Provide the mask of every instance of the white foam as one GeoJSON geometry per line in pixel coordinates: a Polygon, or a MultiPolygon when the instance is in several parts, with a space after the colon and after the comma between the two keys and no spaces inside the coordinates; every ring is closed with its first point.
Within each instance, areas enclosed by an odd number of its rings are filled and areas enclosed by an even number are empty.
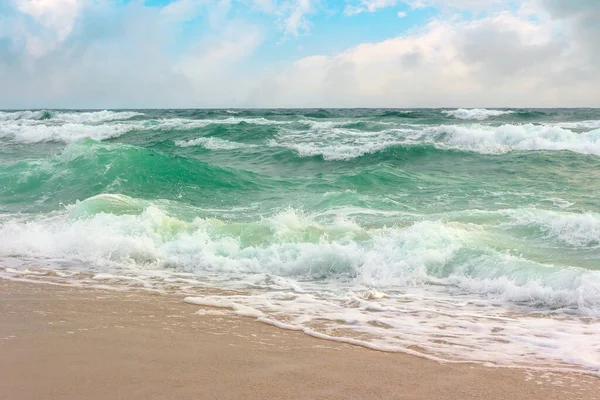
{"type": "Polygon", "coordinates": [[[473,293],[489,294],[493,298],[518,301],[528,298],[532,303],[558,307],[571,307],[587,314],[600,314],[600,273],[575,268],[569,270],[568,277],[559,269],[542,277],[536,272],[549,266],[490,250],[481,254],[479,242],[487,235],[481,228],[473,225],[424,221],[402,228],[382,228],[366,230],[351,221],[339,219],[325,225],[299,213],[290,210],[259,222],[251,223],[242,229],[236,225],[228,226],[217,220],[197,219],[189,224],[167,215],[157,207],[149,206],[140,215],[95,213],[84,219],[72,219],[68,208],[65,214],[38,221],[9,220],[0,227],[0,256],[12,256],[66,258],[109,267],[126,264],[134,268],[144,265],[177,265],[180,269],[197,273],[212,273],[271,274],[283,277],[322,279],[349,278],[373,288],[402,287],[429,284],[449,283],[473,293]],[[251,235],[253,245],[244,245],[244,235],[251,235]],[[461,258],[465,250],[472,254],[466,260],[461,258]]]}
{"type": "Polygon", "coordinates": [[[151,124],[146,125],[147,129],[162,130],[182,130],[200,128],[215,124],[224,125],[236,125],[244,123],[254,125],[286,125],[292,122],[284,121],[271,120],[261,117],[256,118],[233,117],[227,117],[229,118],[217,119],[196,119],[174,118],[166,119],[150,120],[151,124]]]}
{"type": "Polygon", "coordinates": [[[463,120],[478,120],[480,121],[485,120],[491,117],[495,117],[513,113],[513,111],[501,110],[475,109],[459,109],[455,110],[447,110],[443,111],[444,114],[463,120]]]}
{"type": "Polygon", "coordinates": [[[594,334],[600,326],[598,322],[587,323],[575,318],[556,318],[530,317],[519,315],[505,316],[499,307],[485,309],[486,313],[481,313],[480,305],[467,302],[459,303],[441,299],[420,299],[416,297],[404,296],[367,301],[357,297],[351,292],[340,291],[326,295],[308,294],[284,298],[278,293],[264,293],[250,296],[244,295],[213,296],[186,298],[186,302],[203,306],[232,309],[234,314],[249,316],[280,328],[301,331],[312,336],[366,347],[382,351],[402,352],[444,362],[493,362],[499,366],[530,365],[576,371],[578,366],[592,373],[596,373],[600,360],[600,339],[594,334]]]}
{"type": "MultiPolygon", "coordinates": [[[[84,138],[91,138],[97,140],[111,139],[136,130],[152,130],[156,131],[171,130],[192,130],[208,126],[213,124],[232,125],[243,123],[258,125],[276,125],[287,124],[287,122],[268,120],[264,118],[245,118],[231,117],[223,119],[209,119],[201,120],[176,118],[152,120],[127,120],[144,114],[134,112],[118,112],[106,111],[71,113],[52,112],[49,119],[39,119],[50,112],[40,111],[23,111],[21,112],[0,113],[0,138],[10,139],[22,143],[59,142],[69,143],[84,138]]],[[[211,140],[201,138],[196,145],[203,144],[214,149],[225,146],[231,148],[232,144],[224,143],[215,138],[211,140]],[[200,142],[206,140],[205,144],[200,142]]],[[[185,144],[182,140],[179,144],[185,144]]]]}
{"type": "Polygon", "coordinates": [[[96,123],[120,120],[127,120],[139,116],[143,116],[144,114],[139,112],[125,111],[119,111],[121,112],[103,110],[102,111],[71,113],[67,112],[60,112],[52,113],[52,120],[64,121],[74,123],[96,123]]]}
{"type": "Polygon", "coordinates": [[[497,127],[480,125],[461,126],[453,125],[445,125],[426,129],[424,139],[428,136],[433,143],[453,149],[476,152],[486,154],[500,154],[515,150],[528,151],[546,150],[551,151],[569,150],[578,153],[600,155],[600,130],[583,133],[576,133],[563,128],[552,126],[544,126],[529,124],[517,125],[508,124],[497,127]]]}
{"type": "Polygon", "coordinates": [[[294,151],[301,157],[321,156],[326,160],[349,160],[369,154],[378,152],[397,145],[407,144],[411,142],[411,137],[417,132],[413,129],[397,129],[374,132],[367,132],[339,127],[333,122],[327,122],[321,127],[312,129],[307,132],[281,129],[276,137],[268,141],[267,145],[273,147],[283,147],[294,151]]]}
{"type": "MultiPolygon", "coordinates": [[[[348,160],[360,157],[369,154],[378,152],[395,145],[393,142],[381,142],[358,146],[352,145],[338,145],[320,146],[315,144],[305,143],[293,143],[282,146],[294,151],[301,157],[322,156],[324,160],[332,161],[333,160],[348,160]]],[[[280,146],[276,141],[270,141],[269,146],[280,146]]]]}
{"type": "Polygon", "coordinates": [[[519,125],[507,124],[499,126],[492,126],[477,124],[467,125],[443,125],[432,127],[408,127],[396,128],[375,132],[368,132],[338,127],[315,129],[306,132],[281,129],[275,138],[271,139],[267,144],[273,147],[283,147],[294,151],[301,157],[321,156],[327,160],[349,160],[397,146],[404,147],[433,146],[443,150],[454,150],[487,154],[502,154],[513,151],[560,151],[565,150],[585,154],[600,155],[600,129],[581,133],[577,133],[558,126],[526,124],[519,125]]]}
{"type": "Polygon", "coordinates": [[[233,150],[243,148],[256,147],[256,145],[250,144],[241,143],[218,138],[216,137],[199,137],[201,138],[194,139],[187,141],[176,141],[174,145],[181,147],[186,147],[201,146],[209,150],[233,150]]]}
{"type": "Polygon", "coordinates": [[[186,297],[183,301],[190,304],[220,308],[225,308],[230,309],[236,314],[241,316],[258,318],[263,316],[262,312],[251,307],[245,306],[241,304],[230,302],[225,302],[225,303],[221,300],[214,300],[202,298],[186,297]]]}
{"type": "Polygon", "coordinates": [[[22,143],[57,142],[74,142],[86,138],[90,138],[96,140],[104,140],[118,137],[136,128],[130,124],[119,124],[111,125],[107,124],[99,125],[88,125],[77,123],[67,123],[59,125],[48,125],[42,124],[30,125],[4,123],[0,125],[0,138],[10,139],[22,143]]]}

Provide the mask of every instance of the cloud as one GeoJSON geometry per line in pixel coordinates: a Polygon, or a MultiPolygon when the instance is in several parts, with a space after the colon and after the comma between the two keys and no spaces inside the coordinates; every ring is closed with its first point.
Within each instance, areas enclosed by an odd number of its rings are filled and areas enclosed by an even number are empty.
{"type": "Polygon", "coordinates": [[[586,69],[585,66],[592,67],[587,69],[597,73],[595,66],[600,60],[600,2],[595,0],[580,0],[576,1],[566,0],[542,0],[542,7],[545,8],[550,16],[560,21],[563,25],[563,32],[573,40],[573,46],[585,49],[579,55],[585,58],[580,62],[581,70],[586,69]]]}
{"type": "MultiPolygon", "coordinates": [[[[364,107],[375,106],[400,107],[441,107],[454,106],[505,107],[580,106],[600,106],[600,99],[596,94],[600,89],[600,69],[597,63],[581,65],[579,60],[586,59],[589,45],[585,43],[574,44],[571,35],[581,35],[580,27],[550,19],[540,21],[510,12],[501,12],[477,20],[434,20],[417,32],[376,43],[365,43],[332,56],[314,56],[299,60],[287,70],[267,77],[251,94],[248,104],[291,106],[295,107],[308,106],[364,107]],[[558,35],[556,29],[564,29],[558,35]]],[[[584,18],[584,11],[573,14],[584,18]]]]}
{"type": "MultiPolygon", "coordinates": [[[[349,15],[356,15],[365,12],[373,13],[385,8],[395,7],[401,4],[408,6],[413,9],[426,8],[426,7],[435,8],[439,10],[464,10],[480,12],[494,7],[503,3],[506,5],[506,1],[502,0],[362,0],[357,4],[350,4],[345,7],[344,14],[349,15]]],[[[401,12],[397,14],[403,14],[401,12]]]]}
{"type": "Polygon", "coordinates": [[[403,18],[407,16],[408,15],[407,12],[400,11],[402,12],[398,12],[397,15],[399,18],[403,18]]]}
{"type": "MultiPolygon", "coordinates": [[[[11,36],[0,38],[0,78],[3,82],[0,107],[20,108],[39,107],[91,108],[120,107],[154,107],[225,106],[244,96],[248,85],[242,61],[251,55],[262,42],[263,34],[260,26],[221,16],[228,11],[222,3],[179,0],[166,7],[145,7],[140,1],[117,6],[114,2],[92,1],[81,4],[77,15],[70,22],[72,32],[41,51],[32,53],[29,48],[29,37],[46,22],[39,22],[11,32],[11,36]],[[204,30],[193,36],[185,36],[189,43],[176,42],[185,23],[201,16],[204,30]]],[[[15,26],[24,16],[18,13],[13,19],[15,26]]]]}
{"type": "Polygon", "coordinates": [[[21,17],[16,22],[19,30],[24,31],[24,40],[26,48],[29,54],[35,57],[39,57],[55,47],[71,33],[74,24],[79,14],[83,4],[84,0],[14,0],[14,7],[21,13],[21,17]]]}
{"type": "Polygon", "coordinates": [[[474,11],[481,11],[493,8],[499,5],[503,5],[505,9],[508,4],[514,4],[514,1],[500,0],[405,0],[404,2],[412,8],[417,9],[417,8],[434,7],[440,9],[452,9],[474,11]]]}
{"type": "MultiPolygon", "coordinates": [[[[452,8],[487,7],[485,13],[440,12],[425,24],[386,40],[354,45],[342,51],[310,53],[311,42],[286,42],[306,34],[310,24],[308,17],[316,14],[321,4],[312,0],[257,0],[241,4],[226,0],[176,0],[163,7],[146,7],[142,1],[118,2],[103,0],[13,0],[0,5],[0,78],[1,83],[0,108],[63,107],[67,108],[194,107],[379,107],[487,107],[600,106],[600,24],[596,24],[600,9],[598,1],[530,0],[514,3],[510,11],[499,9],[496,1],[448,0],[452,8]],[[274,60],[266,56],[269,37],[273,48],[287,45],[309,57],[274,60]],[[252,9],[252,19],[238,8],[252,9]]],[[[367,10],[391,4],[391,0],[360,3],[367,10]]],[[[441,4],[442,0],[408,1],[412,7],[441,4]]],[[[339,37],[329,36],[316,39],[335,44],[321,49],[334,48],[339,37]]]]}
{"type": "Polygon", "coordinates": [[[372,13],[384,8],[392,7],[396,6],[399,2],[398,0],[362,0],[359,5],[348,5],[345,9],[344,13],[347,15],[354,15],[359,14],[363,12],[367,12],[372,13]]]}
{"type": "Polygon", "coordinates": [[[79,0],[16,0],[15,3],[17,10],[31,17],[40,23],[44,27],[55,31],[60,40],[64,39],[71,31],[75,20],[78,14],[83,1],[79,0]]]}
{"type": "Polygon", "coordinates": [[[283,24],[285,33],[294,36],[298,36],[300,32],[308,30],[308,21],[305,16],[313,11],[313,5],[311,0],[293,0],[295,1],[285,4],[282,8],[284,15],[287,11],[288,15],[284,19],[283,24]]]}

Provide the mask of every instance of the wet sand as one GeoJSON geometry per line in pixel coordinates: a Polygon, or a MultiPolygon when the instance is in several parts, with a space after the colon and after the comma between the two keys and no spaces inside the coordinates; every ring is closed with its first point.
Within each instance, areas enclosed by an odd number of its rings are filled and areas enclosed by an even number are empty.
{"type": "Polygon", "coordinates": [[[404,354],[380,352],[345,344],[317,339],[298,332],[283,330],[247,318],[231,315],[198,315],[197,311],[205,308],[184,303],[181,296],[139,292],[122,292],[0,280],[0,399],[268,399],[595,399],[600,400],[600,378],[575,374],[560,374],[462,364],[443,364],[404,354]]]}

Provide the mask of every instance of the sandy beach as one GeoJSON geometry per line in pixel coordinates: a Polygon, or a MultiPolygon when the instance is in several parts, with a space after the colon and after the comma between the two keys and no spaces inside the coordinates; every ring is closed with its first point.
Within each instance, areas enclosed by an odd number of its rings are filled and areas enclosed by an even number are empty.
{"type": "Polygon", "coordinates": [[[317,339],[297,332],[283,330],[246,318],[210,310],[198,313],[201,307],[183,303],[181,296],[136,292],[121,292],[1,280],[0,285],[0,399],[263,399],[597,399],[600,392],[600,379],[588,376],[478,366],[467,364],[443,364],[404,354],[379,352],[345,344],[317,339]]]}

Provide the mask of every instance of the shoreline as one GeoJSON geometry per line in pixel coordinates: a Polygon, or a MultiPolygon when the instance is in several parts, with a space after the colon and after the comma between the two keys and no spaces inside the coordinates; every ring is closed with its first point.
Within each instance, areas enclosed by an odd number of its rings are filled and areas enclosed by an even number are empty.
{"type": "Polygon", "coordinates": [[[341,399],[456,399],[460,398],[495,399],[599,399],[600,379],[591,376],[509,368],[491,368],[479,365],[441,363],[401,353],[386,353],[344,343],[315,338],[298,331],[282,329],[249,318],[233,315],[217,309],[198,311],[200,307],[184,303],[180,296],[150,292],[127,292],[0,280],[1,339],[0,345],[0,399],[70,399],[82,396],[87,399],[121,398],[128,399],[278,398],[285,399],[314,398],[341,399]]]}

